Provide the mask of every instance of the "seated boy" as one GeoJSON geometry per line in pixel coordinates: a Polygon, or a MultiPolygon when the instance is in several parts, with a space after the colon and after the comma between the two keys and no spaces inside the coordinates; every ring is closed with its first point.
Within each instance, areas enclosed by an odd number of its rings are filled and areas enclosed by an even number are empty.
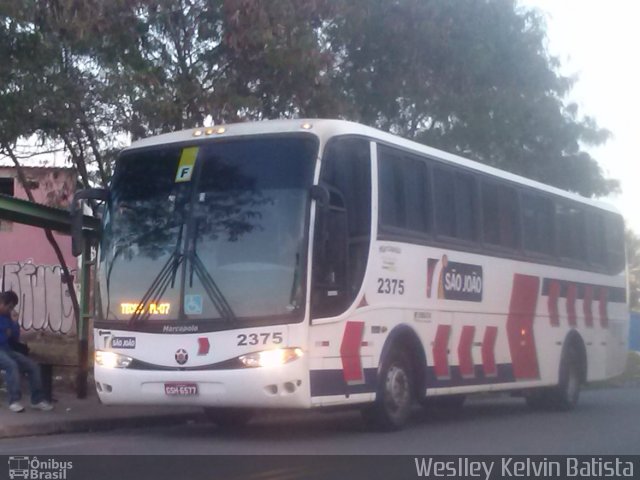
{"type": "Polygon", "coordinates": [[[19,341],[20,333],[20,325],[12,320],[11,313],[18,303],[18,296],[12,291],[0,292],[0,370],[5,370],[5,379],[8,391],[9,409],[13,412],[18,413],[24,411],[24,406],[20,403],[21,397],[21,372],[27,373],[31,395],[31,404],[32,408],[48,411],[53,409],[52,405],[44,399],[39,365],[27,356],[11,349],[9,341],[19,341]]]}

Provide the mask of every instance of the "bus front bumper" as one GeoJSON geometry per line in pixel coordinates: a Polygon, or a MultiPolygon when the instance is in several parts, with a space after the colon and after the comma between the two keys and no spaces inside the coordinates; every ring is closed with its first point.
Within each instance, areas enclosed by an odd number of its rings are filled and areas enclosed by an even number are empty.
{"type": "Polygon", "coordinates": [[[304,361],[297,360],[281,366],[223,370],[173,371],[130,370],[126,368],[111,368],[95,365],[94,372],[97,392],[102,403],[108,404],[184,405],[182,406],[269,408],[310,408],[309,376],[304,361]]]}

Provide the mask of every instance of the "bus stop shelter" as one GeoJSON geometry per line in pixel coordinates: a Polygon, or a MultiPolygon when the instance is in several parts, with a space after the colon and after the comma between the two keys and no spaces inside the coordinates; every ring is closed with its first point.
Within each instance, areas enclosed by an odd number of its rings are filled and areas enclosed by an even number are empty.
{"type": "MultiPolygon", "coordinates": [[[[65,210],[59,209],[4,195],[0,195],[0,219],[70,235],[72,230],[72,222],[70,213],[65,210]]],[[[90,242],[84,242],[85,246],[80,271],[80,292],[79,296],[80,312],[75,312],[75,317],[77,334],[78,364],[76,387],[78,398],[85,398],[87,394],[87,383],[89,368],[89,341],[90,299],[90,283],[91,267],[90,242]]],[[[83,221],[83,233],[86,237],[90,237],[98,231],[99,222],[96,218],[85,215],[83,221]]]]}

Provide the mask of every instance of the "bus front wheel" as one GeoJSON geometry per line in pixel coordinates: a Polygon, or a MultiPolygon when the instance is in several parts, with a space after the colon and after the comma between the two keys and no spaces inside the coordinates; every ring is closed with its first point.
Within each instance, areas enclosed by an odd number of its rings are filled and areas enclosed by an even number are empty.
{"type": "Polygon", "coordinates": [[[365,421],[368,425],[378,430],[388,431],[399,430],[404,426],[410,414],[414,398],[414,382],[410,366],[411,365],[405,354],[395,349],[387,357],[381,367],[376,394],[376,398],[374,402],[363,409],[362,413],[365,421]]]}

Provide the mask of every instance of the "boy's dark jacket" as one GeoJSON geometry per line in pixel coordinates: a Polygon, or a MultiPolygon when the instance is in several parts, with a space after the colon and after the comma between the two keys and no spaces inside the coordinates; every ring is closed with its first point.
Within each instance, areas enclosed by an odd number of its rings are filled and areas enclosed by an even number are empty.
{"type": "Polygon", "coordinates": [[[4,315],[0,315],[0,349],[8,349],[12,348],[12,344],[19,343],[20,335],[20,327],[18,323],[11,320],[10,316],[4,315]]]}

